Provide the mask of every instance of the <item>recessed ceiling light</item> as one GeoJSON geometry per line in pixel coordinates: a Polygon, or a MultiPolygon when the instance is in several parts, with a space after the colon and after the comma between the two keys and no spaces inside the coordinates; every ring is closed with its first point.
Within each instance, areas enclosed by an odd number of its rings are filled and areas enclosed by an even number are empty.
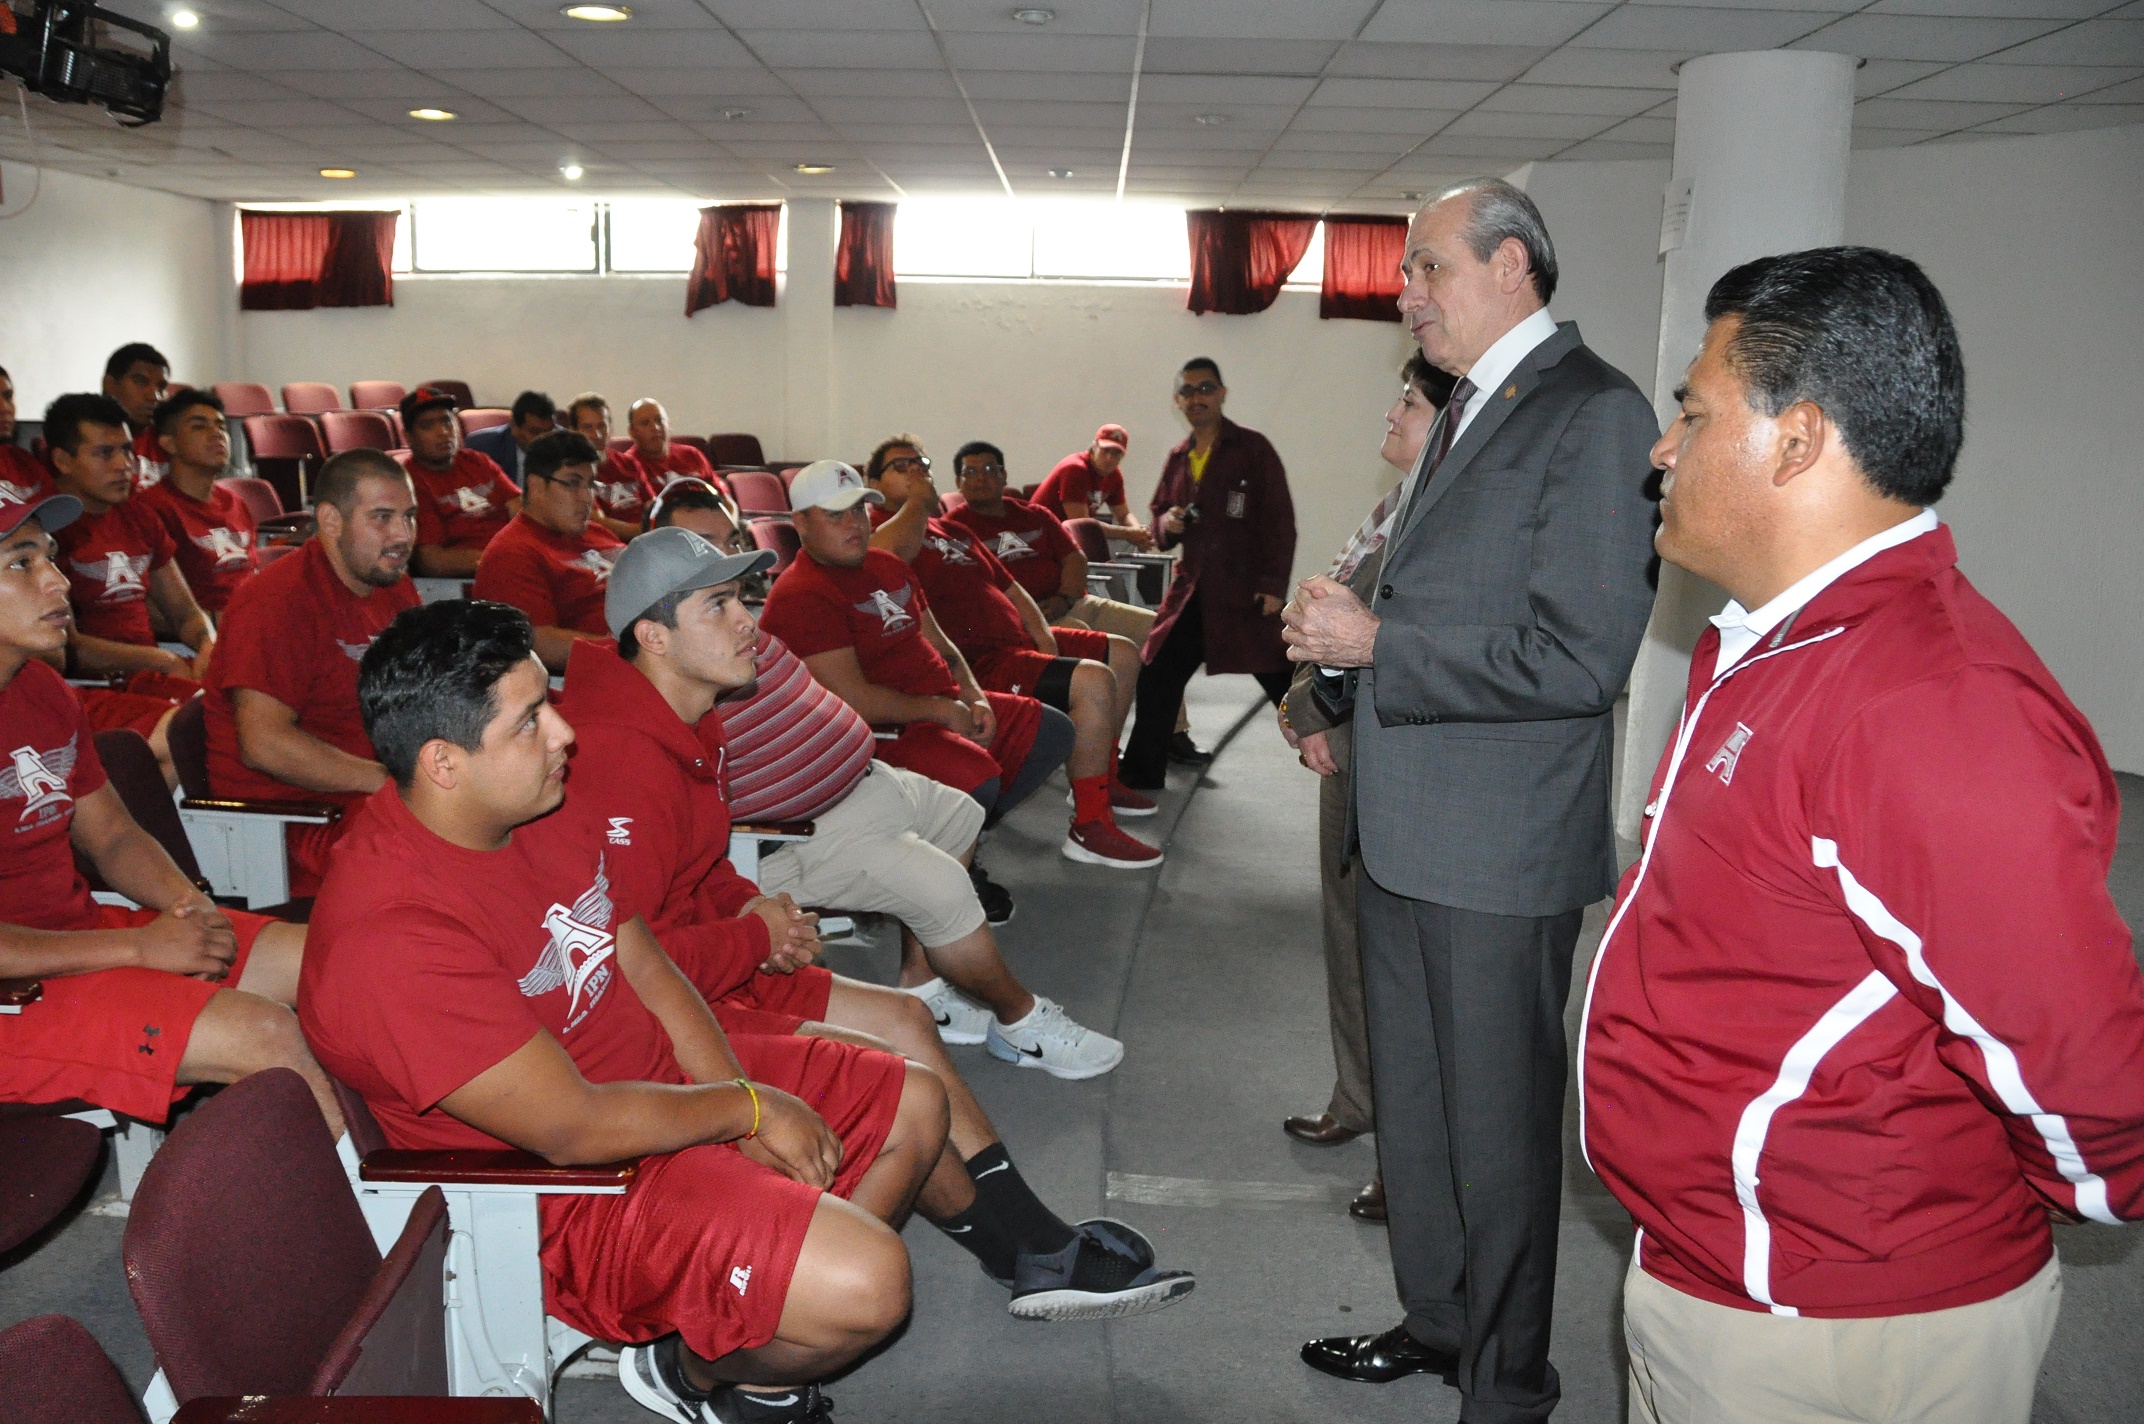
{"type": "Polygon", "coordinates": [[[720,121],[729,122],[741,120],[747,117],[751,111],[745,108],[734,107],[721,109],[716,116],[720,121]]]}
{"type": "Polygon", "coordinates": [[[192,10],[183,8],[172,11],[169,16],[170,23],[177,29],[194,29],[200,24],[200,16],[192,10]]]}
{"type": "Polygon", "coordinates": [[[816,176],[830,173],[835,171],[835,166],[831,164],[812,162],[800,162],[793,165],[793,171],[802,175],[816,176]]]}
{"type": "Polygon", "coordinates": [[[582,21],[599,23],[620,22],[631,19],[633,12],[629,6],[604,4],[573,4],[562,7],[561,12],[565,17],[582,21]]]}
{"type": "Polygon", "coordinates": [[[1048,174],[1052,179],[1063,180],[1072,178],[1075,174],[1073,169],[1065,167],[1055,167],[1047,170],[1048,174]]]}
{"type": "Polygon", "coordinates": [[[458,117],[454,111],[433,107],[418,107],[407,111],[410,117],[427,121],[449,121],[458,117]]]}
{"type": "Polygon", "coordinates": [[[1015,20],[1028,25],[1040,26],[1050,24],[1055,19],[1055,12],[1047,8],[1029,7],[1012,10],[1011,17],[1015,20]]]}
{"type": "Polygon", "coordinates": [[[1201,126],[1219,126],[1231,122],[1232,116],[1225,113],[1203,113],[1194,116],[1194,122],[1201,126]]]}
{"type": "Polygon", "coordinates": [[[577,181],[584,176],[584,170],[580,164],[570,162],[560,166],[559,171],[562,177],[569,181],[577,181]]]}
{"type": "Polygon", "coordinates": [[[329,167],[318,170],[319,176],[331,179],[351,179],[357,176],[355,170],[347,168],[329,167]]]}
{"type": "Polygon", "coordinates": [[[1420,201],[1426,197],[1426,193],[1418,190],[1404,190],[1401,194],[1402,198],[1411,201],[1420,201]]]}

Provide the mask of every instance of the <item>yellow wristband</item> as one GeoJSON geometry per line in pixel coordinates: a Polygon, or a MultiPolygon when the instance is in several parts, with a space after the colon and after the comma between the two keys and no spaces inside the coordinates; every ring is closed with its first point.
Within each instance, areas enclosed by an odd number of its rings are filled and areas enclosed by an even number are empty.
{"type": "Polygon", "coordinates": [[[753,1105],[753,1117],[751,1129],[745,1134],[743,1140],[751,1140],[757,1137],[761,1122],[761,1105],[754,1087],[746,1078],[738,1077],[732,1081],[747,1092],[753,1105]]]}

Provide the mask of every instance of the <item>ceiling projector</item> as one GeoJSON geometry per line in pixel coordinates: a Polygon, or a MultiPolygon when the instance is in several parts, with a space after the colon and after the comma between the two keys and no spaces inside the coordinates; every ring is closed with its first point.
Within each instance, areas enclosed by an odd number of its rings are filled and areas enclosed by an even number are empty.
{"type": "Polygon", "coordinates": [[[58,102],[100,104],[126,126],[136,127],[160,120],[172,72],[169,36],[160,29],[81,0],[36,0],[29,13],[18,12],[0,0],[0,73],[15,76],[31,91],[58,102]],[[97,40],[115,38],[115,31],[137,36],[148,45],[147,51],[99,45],[97,40]]]}

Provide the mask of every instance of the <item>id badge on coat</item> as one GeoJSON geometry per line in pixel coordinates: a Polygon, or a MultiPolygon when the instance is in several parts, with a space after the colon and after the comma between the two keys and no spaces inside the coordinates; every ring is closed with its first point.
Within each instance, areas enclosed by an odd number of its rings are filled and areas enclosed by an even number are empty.
{"type": "Polygon", "coordinates": [[[1247,500],[1246,492],[1241,489],[1228,491],[1225,506],[1225,516],[1234,519],[1246,518],[1247,500]]]}

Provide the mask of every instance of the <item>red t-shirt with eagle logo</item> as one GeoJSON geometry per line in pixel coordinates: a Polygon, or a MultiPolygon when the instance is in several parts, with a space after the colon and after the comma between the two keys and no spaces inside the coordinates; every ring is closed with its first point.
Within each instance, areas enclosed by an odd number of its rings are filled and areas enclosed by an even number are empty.
{"type": "Polygon", "coordinates": [[[74,931],[98,928],[98,912],[87,885],[76,868],[70,837],[76,801],[105,786],[107,779],[75,693],[52,667],[34,659],[27,661],[0,692],[0,818],[6,852],[0,855],[0,922],[41,930],[74,931]]]}
{"type": "Polygon", "coordinates": [[[932,608],[914,572],[896,554],[873,548],[858,568],[820,565],[807,554],[796,559],[774,582],[760,619],[761,626],[804,658],[843,647],[853,647],[867,680],[914,696],[956,697],[960,690],[945,660],[922,634],[921,617],[932,608]]]}
{"type": "Polygon", "coordinates": [[[946,522],[960,525],[977,535],[1010,575],[1038,602],[1062,593],[1064,561],[1078,549],[1062,522],[1048,511],[1009,496],[1004,499],[1004,513],[996,517],[986,516],[973,506],[964,504],[943,516],[946,522]]]}
{"type": "Polygon", "coordinates": [[[238,586],[259,568],[256,521],[244,501],[222,485],[213,486],[208,500],[195,499],[167,478],[138,492],[131,501],[156,514],[174,542],[178,565],[201,608],[218,615],[227,607],[238,586]]]}
{"type": "Polygon", "coordinates": [[[157,641],[146,602],[149,575],[173,561],[177,546],[157,515],[137,498],[131,498],[98,515],[85,514],[56,532],[61,566],[69,580],[77,629],[84,634],[117,642],[153,647],[157,641]]]}
{"type": "Polygon", "coordinates": [[[396,457],[409,473],[417,496],[418,522],[416,541],[418,545],[481,550],[514,516],[509,504],[521,495],[497,463],[479,452],[463,447],[445,472],[432,471],[406,452],[396,457]]]}

